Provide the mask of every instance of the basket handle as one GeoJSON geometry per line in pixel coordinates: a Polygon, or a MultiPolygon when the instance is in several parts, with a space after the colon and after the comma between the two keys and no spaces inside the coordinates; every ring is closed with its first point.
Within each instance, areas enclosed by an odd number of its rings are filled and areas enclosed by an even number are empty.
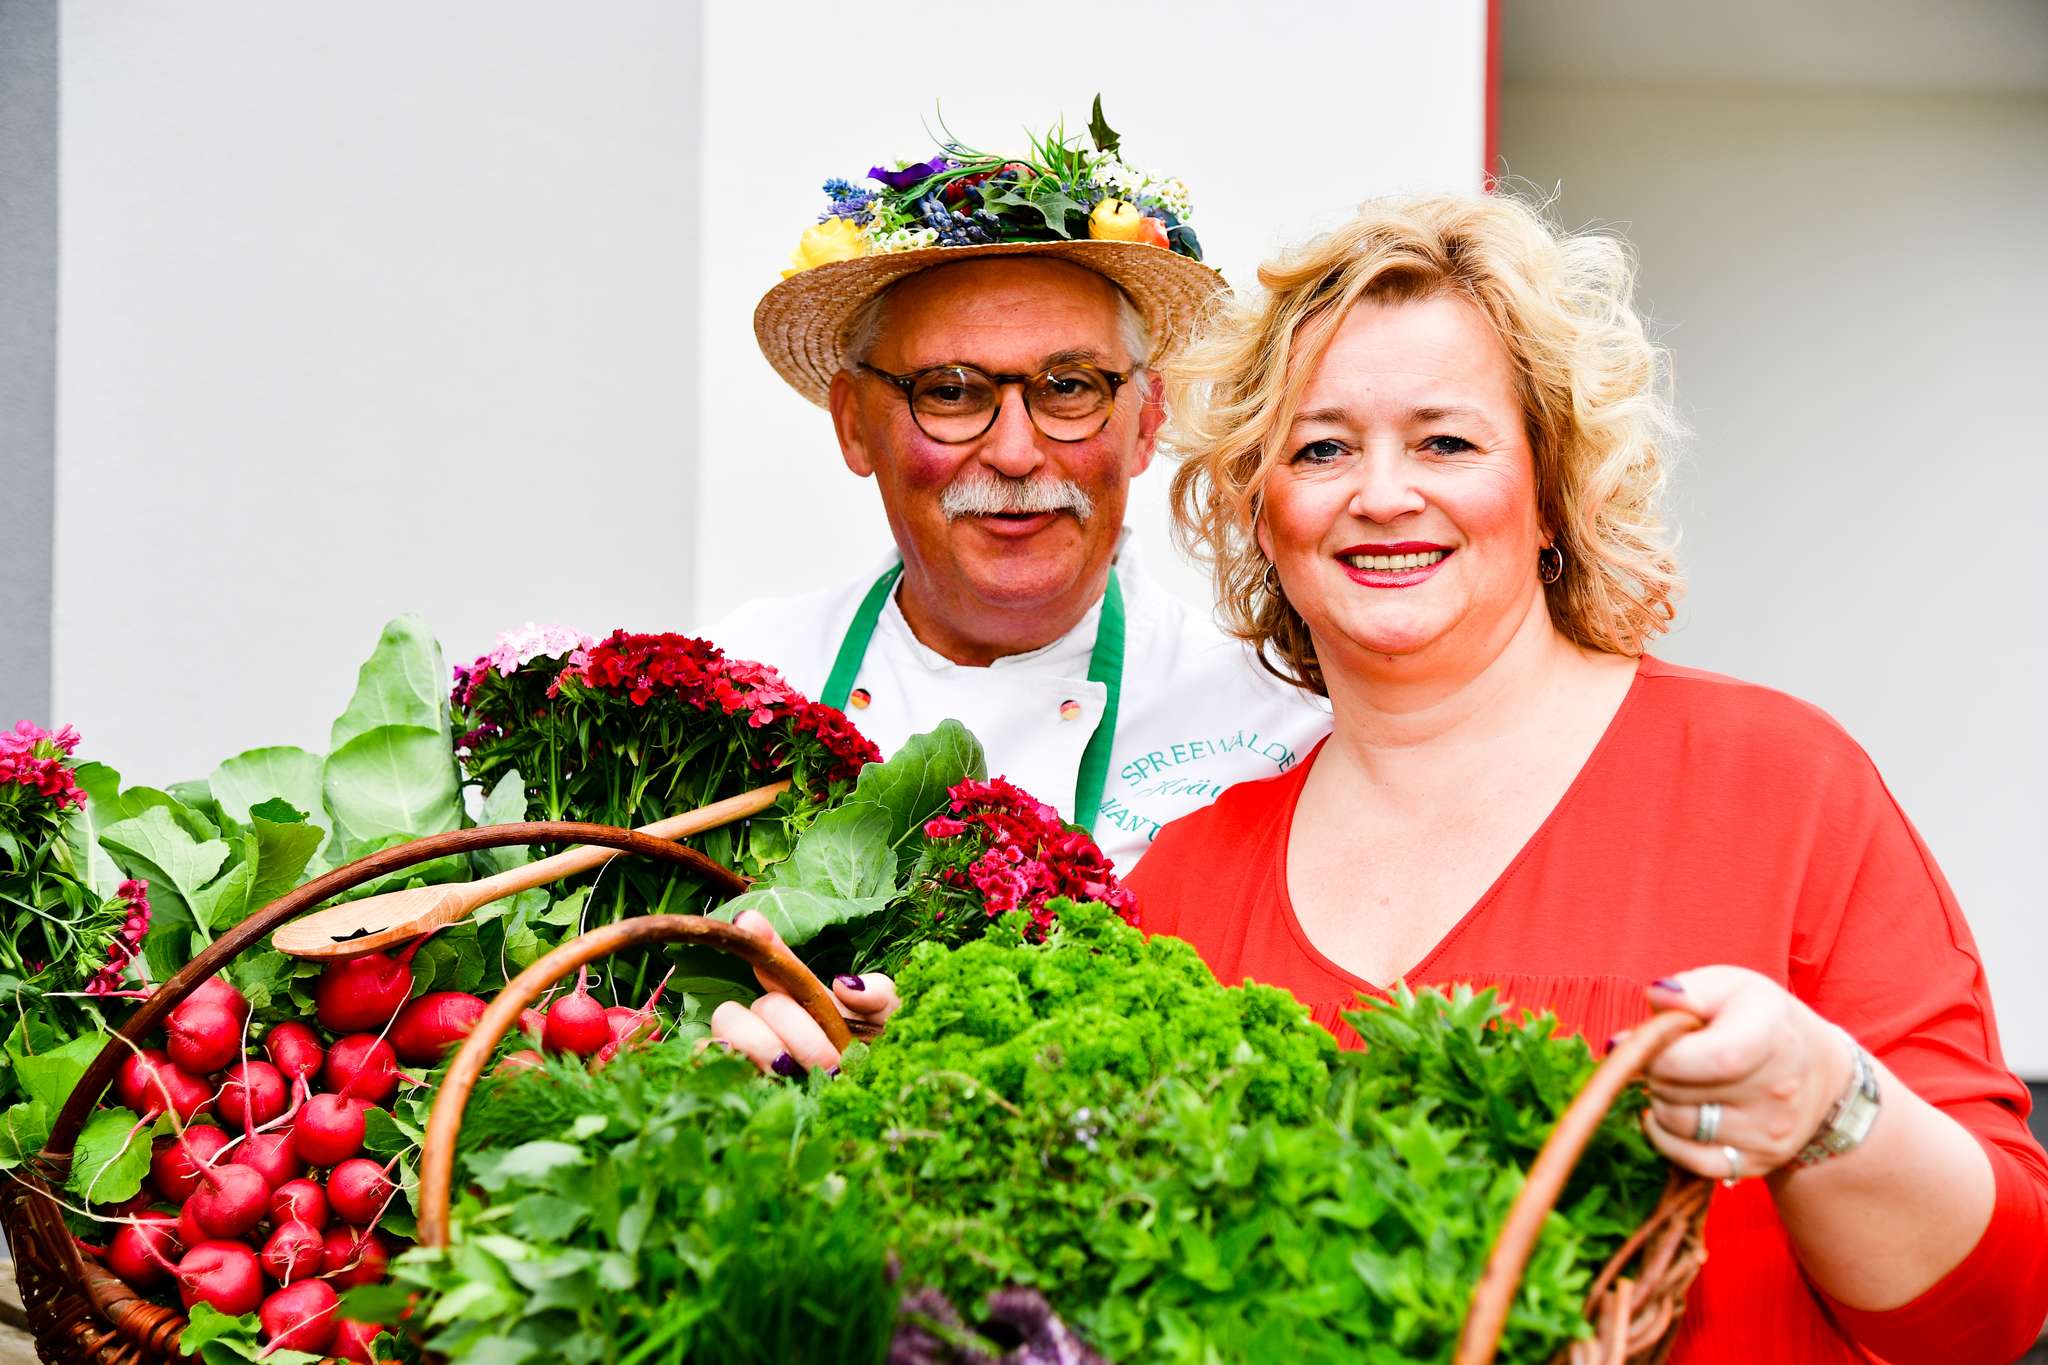
{"type": "Polygon", "coordinates": [[[1606,1056],[1565,1111],[1530,1168],[1523,1187],[1502,1226],[1471,1299],[1452,1365],[1491,1365],[1513,1301],[1545,1220],[1552,1212],[1579,1159],[1617,1098],[1673,1041],[1701,1026],[1699,1017],[1680,1011],[1661,1011],[1626,1036],[1606,1056]]]}
{"type": "Polygon", "coordinates": [[[530,965],[497,994],[454,1056],[430,1112],[421,1159],[417,1227],[420,1246],[446,1247],[455,1149],[468,1099],[499,1042],[516,1024],[522,1012],[558,981],[592,961],[629,948],[657,943],[688,942],[709,945],[743,958],[805,1009],[835,1048],[844,1050],[853,1039],[827,988],[783,944],[754,937],[730,923],[700,916],[659,915],[636,918],[596,929],[564,943],[530,965]]]}
{"type": "Polygon", "coordinates": [[[162,1019],[196,987],[278,926],[335,896],[393,872],[445,856],[478,850],[534,843],[563,842],[598,845],[669,862],[694,873],[728,895],[744,890],[748,881],[693,848],[626,829],[582,822],[546,821],[476,827],[427,836],[372,853],[314,879],[246,917],[158,987],[87,1068],[56,1119],[41,1156],[60,1182],[67,1171],[77,1136],[120,1067],[162,1019]]]}

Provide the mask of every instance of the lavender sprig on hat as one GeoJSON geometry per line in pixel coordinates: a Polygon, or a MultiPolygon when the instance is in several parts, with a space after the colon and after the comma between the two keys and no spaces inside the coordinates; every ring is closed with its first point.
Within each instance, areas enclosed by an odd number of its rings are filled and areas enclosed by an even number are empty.
{"type": "Polygon", "coordinates": [[[864,185],[837,178],[825,182],[826,203],[816,224],[804,232],[784,278],[828,262],[928,248],[1081,240],[1146,243],[1200,261],[1202,248],[1190,223],[1191,201],[1184,182],[1134,168],[1120,157],[1120,138],[1103,119],[1099,95],[1094,102],[1086,146],[1068,134],[1064,123],[1031,139],[1028,151],[1015,157],[993,154],[965,145],[940,123],[939,156],[870,168],[864,185]]]}

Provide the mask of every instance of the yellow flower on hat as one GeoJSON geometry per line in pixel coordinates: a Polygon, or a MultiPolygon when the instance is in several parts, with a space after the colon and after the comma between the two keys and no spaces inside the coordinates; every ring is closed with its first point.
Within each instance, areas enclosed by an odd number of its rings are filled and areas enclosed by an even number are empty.
{"type": "Polygon", "coordinates": [[[835,217],[805,229],[792,256],[790,266],[781,273],[785,279],[819,265],[863,256],[867,251],[867,241],[862,229],[846,218],[835,217]]]}

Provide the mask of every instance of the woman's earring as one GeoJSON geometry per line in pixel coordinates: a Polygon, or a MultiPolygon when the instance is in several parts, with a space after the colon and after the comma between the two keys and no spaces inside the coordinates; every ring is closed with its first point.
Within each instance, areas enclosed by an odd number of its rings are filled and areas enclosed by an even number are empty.
{"type": "Polygon", "coordinates": [[[1277,574],[1277,566],[1269,560],[1261,582],[1262,590],[1270,597],[1277,599],[1282,598],[1282,590],[1277,574]]]}
{"type": "Polygon", "coordinates": [[[1538,559],[1539,577],[1545,585],[1555,584],[1561,577],[1565,566],[1562,550],[1553,544],[1542,547],[1539,551],[1538,559]]]}

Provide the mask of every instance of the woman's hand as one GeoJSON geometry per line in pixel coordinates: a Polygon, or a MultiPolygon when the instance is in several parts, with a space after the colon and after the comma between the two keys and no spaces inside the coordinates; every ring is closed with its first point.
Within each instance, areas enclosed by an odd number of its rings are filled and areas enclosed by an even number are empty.
{"type": "MultiPolygon", "coordinates": [[[[837,1070],[841,1057],[815,1021],[791,998],[777,989],[757,970],[756,974],[767,991],[749,1007],[730,1001],[718,1005],[711,1019],[712,1040],[743,1052],[763,1070],[794,1078],[809,1069],[837,1070]]],[[[837,976],[830,985],[842,1016],[881,1025],[900,1003],[892,980],[886,975],[871,972],[858,976],[837,976]]],[[[779,942],[771,923],[759,912],[747,911],[738,916],[735,926],[757,937],[779,942]]]]}
{"type": "Polygon", "coordinates": [[[1848,1036],[1772,980],[1756,972],[1732,966],[1708,966],[1653,984],[1648,995],[1653,1006],[1687,1011],[1705,1020],[1703,1027],[1669,1045],[1647,1072],[1652,1101],[1643,1126],[1651,1143],[1676,1164],[1703,1175],[1722,1179],[1766,1176],[1786,1166],[1813,1137],[1836,1101],[1846,1092],[1854,1073],[1853,1045],[1848,1036]]]}

